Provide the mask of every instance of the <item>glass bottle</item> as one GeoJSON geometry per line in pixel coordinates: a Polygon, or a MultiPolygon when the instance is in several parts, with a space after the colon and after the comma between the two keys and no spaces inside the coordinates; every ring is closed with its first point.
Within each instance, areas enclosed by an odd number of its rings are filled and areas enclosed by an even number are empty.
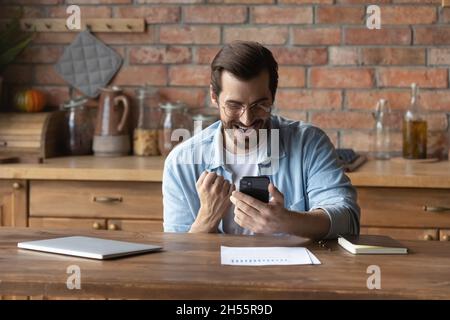
{"type": "Polygon", "coordinates": [[[389,118],[390,111],[387,100],[381,99],[377,102],[376,111],[374,114],[375,121],[374,132],[374,157],[377,159],[386,160],[390,158],[391,145],[390,136],[389,118]]]}
{"type": "Polygon", "coordinates": [[[156,90],[150,88],[145,86],[136,90],[136,99],[138,111],[138,122],[133,135],[133,146],[134,154],[138,156],[155,156],[160,154],[158,146],[158,134],[159,122],[161,113],[158,107],[157,102],[156,90]]]}
{"type": "Polygon", "coordinates": [[[85,106],[88,100],[87,98],[82,97],[80,98],[74,99],[64,102],[61,106],[63,110],[66,110],[66,126],[67,130],[66,141],[66,148],[69,155],[84,155],[92,153],[92,145],[94,133],[94,126],[93,119],[96,118],[92,116],[90,110],[85,106]]]}
{"type": "Polygon", "coordinates": [[[161,105],[162,113],[159,130],[159,137],[158,144],[160,153],[164,156],[167,156],[176,145],[190,137],[190,127],[188,122],[188,118],[186,106],[180,103],[166,103],[161,105]]]}
{"type": "Polygon", "coordinates": [[[425,159],[427,155],[427,123],[421,116],[419,112],[419,90],[417,85],[414,82],[411,86],[412,91],[410,107],[405,112],[403,120],[403,157],[409,159],[425,159]]]}

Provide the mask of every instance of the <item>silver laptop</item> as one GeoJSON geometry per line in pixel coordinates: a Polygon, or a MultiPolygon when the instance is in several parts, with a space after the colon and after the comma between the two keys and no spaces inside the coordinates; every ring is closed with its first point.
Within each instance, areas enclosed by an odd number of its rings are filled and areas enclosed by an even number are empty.
{"type": "Polygon", "coordinates": [[[160,246],[136,243],[111,240],[90,237],[78,236],[72,236],[43,240],[31,241],[18,243],[18,248],[68,255],[102,260],[143,253],[148,252],[158,251],[162,249],[160,246]]]}

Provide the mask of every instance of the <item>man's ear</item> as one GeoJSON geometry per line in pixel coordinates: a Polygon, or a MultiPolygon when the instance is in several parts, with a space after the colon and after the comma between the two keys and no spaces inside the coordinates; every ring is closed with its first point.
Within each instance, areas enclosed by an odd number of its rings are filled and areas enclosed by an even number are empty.
{"type": "Polygon", "coordinates": [[[210,96],[212,103],[213,106],[217,108],[218,108],[218,97],[214,92],[211,84],[210,86],[210,96]]]}

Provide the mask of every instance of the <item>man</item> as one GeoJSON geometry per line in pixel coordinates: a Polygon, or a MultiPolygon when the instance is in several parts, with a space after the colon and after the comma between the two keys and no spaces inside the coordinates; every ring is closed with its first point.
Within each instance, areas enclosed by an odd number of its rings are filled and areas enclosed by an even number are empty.
{"type": "Polygon", "coordinates": [[[220,111],[220,120],[205,130],[177,146],[166,159],[163,180],[164,230],[170,232],[183,232],[204,233],[221,232],[235,234],[291,234],[313,239],[335,238],[340,234],[359,234],[359,208],[356,202],[356,192],[338,164],[335,151],[328,137],[319,129],[309,124],[287,120],[271,114],[278,84],[278,66],[270,51],[258,43],[238,41],[225,46],[218,52],[211,65],[211,80],[210,93],[212,102],[220,111]],[[257,176],[267,174],[271,182],[268,190],[272,197],[269,203],[265,203],[236,190],[242,176],[257,176]],[[266,135],[254,134],[260,132],[270,132],[266,135]]]}

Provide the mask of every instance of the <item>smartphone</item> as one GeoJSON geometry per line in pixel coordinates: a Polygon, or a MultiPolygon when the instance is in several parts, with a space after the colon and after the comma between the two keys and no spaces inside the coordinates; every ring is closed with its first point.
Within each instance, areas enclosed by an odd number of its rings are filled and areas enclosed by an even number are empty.
{"type": "Polygon", "coordinates": [[[269,201],[269,194],[268,187],[271,180],[266,176],[245,176],[240,179],[239,191],[243,193],[251,196],[263,202],[268,203],[269,201]]]}

